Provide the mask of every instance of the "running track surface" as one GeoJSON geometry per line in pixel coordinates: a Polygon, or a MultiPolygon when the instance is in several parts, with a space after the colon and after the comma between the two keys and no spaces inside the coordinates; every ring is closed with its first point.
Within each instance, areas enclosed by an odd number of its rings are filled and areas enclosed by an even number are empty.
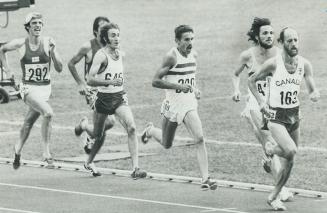
{"type": "MultiPolygon", "coordinates": [[[[40,212],[44,213],[61,212],[88,212],[133,213],[137,212],[146,213],[192,213],[211,212],[220,213],[224,212],[245,213],[249,213],[272,212],[270,208],[266,203],[268,193],[254,191],[220,187],[215,191],[201,191],[199,185],[187,183],[180,183],[147,179],[134,180],[128,177],[124,177],[112,175],[104,175],[101,177],[93,178],[90,174],[82,172],[30,167],[23,166],[18,170],[13,170],[12,164],[1,164],[0,185],[0,212],[26,212],[33,213],[40,212]]],[[[327,213],[327,200],[315,198],[308,198],[296,196],[293,201],[285,203],[289,213],[327,213]]]]}

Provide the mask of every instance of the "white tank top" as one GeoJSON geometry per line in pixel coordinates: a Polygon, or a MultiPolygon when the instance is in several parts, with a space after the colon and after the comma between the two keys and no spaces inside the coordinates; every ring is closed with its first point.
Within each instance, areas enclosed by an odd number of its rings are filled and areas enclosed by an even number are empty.
{"type": "Polygon", "coordinates": [[[272,107],[287,108],[293,108],[299,106],[299,101],[298,96],[300,92],[300,87],[304,74],[304,59],[300,56],[298,56],[298,65],[294,73],[290,73],[286,70],[283,59],[281,54],[276,55],[276,62],[277,66],[274,75],[270,78],[269,87],[270,92],[269,96],[269,100],[268,104],[272,107]]]}
{"type": "MultiPolygon", "coordinates": [[[[194,52],[193,51],[186,57],[182,56],[179,52],[175,46],[174,48],[173,48],[169,51],[173,51],[176,55],[176,59],[177,59],[175,66],[169,70],[164,79],[169,82],[173,83],[182,84],[188,84],[194,86],[196,86],[195,76],[196,68],[196,60],[194,56],[194,52]]],[[[180,90],[166,89],[166,99],[172,102],[187,102],[191,104],[197,102],[193,90],[186,93],[180,90]]]]}
{"type": "MultiPolygon", "coordinates": [[[[96,75],[96,77],[102,79],[106,80],[110,80],[118,78],[121,78],[124,82],[123,73],[123,69],[122,58],[121,54],[117,60],[112,59],[112,58],[107,52],[102,49],[99,51],[101,51],[106,55],[107,61],[108,62],[106,67],[104,71],[96,75]]],[[[108,86],[99,86],[97,87],[99,92],[106,93],[116,93],[122,91],[123,91],[123,85],[119,86],[116,86],[110,85],[108,86]]]]}

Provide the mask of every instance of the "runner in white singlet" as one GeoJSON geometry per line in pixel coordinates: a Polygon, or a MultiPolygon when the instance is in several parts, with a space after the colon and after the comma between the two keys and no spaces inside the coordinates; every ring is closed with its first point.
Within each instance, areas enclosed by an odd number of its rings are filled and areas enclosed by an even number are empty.
{"type": "Polygon", "coordinates": [[[136,127],[133,115],[128,103],[126,92],[124,90],[123,85],[124,83],[122,54],[119,50],[120,42],[120,31],[118,25],[111,23],[106,23],[100,29],[100,41],[104,47],[102,48],[96,53],[92,64],[87,82],[89,86],[97,87],[98,91],[95,103],[94,134],[95,141],[87,160],[84,165],[87,170],[91,171],[94,176],[100,175],[93,163],[94,158],[103,144],[104,140],[104,125],[108,115],[115,115],[127,132],[128,138],[128,144],[132,160],[133,171],[131,175],[134,179],[146,177],[147,173],[139,169],[138,160],[138,142],[136,132],[136,127]]]}
{"type": "MultiPolygon", "coordinates": [[[[254,46],[242,52],[240,56],[241,61],[238,68],[235,70],[233,78],[234,91],[233,100],[237,102],[240,100],[240,92],[239,88],[240,80],[240,74],[246,70],[248,76],[253,75],[267,59],[271,58],[280,53],[280,49],[274,46],[274,32],[269,19],[263,18],[255,18],[248,33],[249,39],[254,42],[254,46]]],[[[263,128],[263,117],[257,101],[250,90],[248,88],[248,93],[246,102],[246,106],[241,115],[246,118],[246,119],[252,128],[257,139],[262,146],[264,153],[262,163],[266,172],[271,174],[274,181],[277,181],[277,174],[280,167],[280,162],[278,156],[268,157],[265,153],[265,144],[269,141],[274,142],[270,132],[265,128],[263,128]]],[[[259,79],[261,80],[256,82],[256,88],[262,99],[266,99],[269,94],[266,92],[267,79],[259,79]]],[[[283,201],[288,200],[294,196],[288,189],[284,187],[279,199],[283,201]]]]}
{"type": "Polygon", "coordinates": [[[273,144],[269,142],[266,143],[266,153],[270,155],[279,155],[282,169],[278,171],[276,186],[268,197],[268,202],[274,210],[286,210],[286,208],[277,198],[282,188],[286,183],[290,175],[300,136],[300,131],[299,124],[300,120],[299,111],[299,101],[298,97],[300,90],[300,85],[303,77],[304,78],[312,101],[317,101],[320,97],[319,92],[316,88],[314,83],[311,63],[306,59],[298,55],[298,34],[294,29],[286,28],[281,31],[279,40],[283,47],[282,53],[266,61],[262,66],[259,71],[253,74],[249,79],[249,87],[256,98],[263,113],[269,120],[268,125],[270,131],[277,144],[273,144]],[[268,101],[263,99],[258,93],[255,82],[268,76],[272,76],[270,80],[269,87],[270,93],[268,101]]]}
{"type": "Polygon", "coordinates": [[[210,189],[214,190],[217,188],[217,184],[209,178],[207,153],[202,128],[202,124],[197,111],[197,101],[200,97],[200,91],[197,89],[195,77],[196,71],[196,53],[192,50],[193,46],[193,40],[194,36],[193,29],[187,25],[179,25],[175,30],[175,40],[177,44],[177,47],[172,48],[167,54],[162,65],[156,73],[152,82],[152,85],[157,88],[165,89],[166,93],[166,98],[163,102],[161,110],[162,118],[162,130],[158,128],[154,127],[152,123],[148,123],[141,137],[143,143],[145,143],[152,137],[167,149],[171,147],[175,136],[176,129],[179,124],[184,123],[186,127],[193,137],[197,147],[197,153],[198,161],[202,178],[202,182],[201,189],[206,190],[210,189]]]}

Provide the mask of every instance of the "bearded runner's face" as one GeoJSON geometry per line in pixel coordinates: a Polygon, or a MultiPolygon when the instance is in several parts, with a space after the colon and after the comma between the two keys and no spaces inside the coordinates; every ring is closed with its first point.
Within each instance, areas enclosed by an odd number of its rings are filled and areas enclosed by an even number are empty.
{"type": "Polygon", "coordinates": [[[260,46],[266,49],[271,49],[269,48],[273,47],[274,41],[274,32],[273,27],[269,25],[265,25],[260,27],[260,31],[259,34],[258,39],[260,46]]]}
{"type": "Polygon", "coordinates": [[[299,41],[297,32],[295,30],[291,29],[287,29],[284,33],[284,38],[283,47],[285,51],[286,51],[289,56],[293,57],[297,55],[298,53],[298,45],[299,41]]]}

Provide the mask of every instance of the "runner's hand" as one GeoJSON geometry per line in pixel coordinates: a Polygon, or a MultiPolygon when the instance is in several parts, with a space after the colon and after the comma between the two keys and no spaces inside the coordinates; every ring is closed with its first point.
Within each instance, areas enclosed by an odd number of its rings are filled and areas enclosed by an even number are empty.
{"type": "Polygon", "coordinates": [[[318,90],[317,90],[313,91],[313,92],[309,94],[310,100],[313,102],[317,102],[319,100],[320,96],[320,94],[318,90]]]}
{"type": "Polygon", "coordinates": [[[240,93],[241,92],[237,91],[233,94],[232,99],[233,101],[238,102],[240,101],[240,93]]]}
{"type": "Polygon", "coordinates": [[[81,96],[82,95],[86,95],[88,92],[87,88],[85,84],[79,84],[78,86],[78,90],[81,96]]]}
{"type": "Polygon", "coordinates": [[[268,118],[270,118],[269,107],[266,103],[261,103],[260,106],[260,111],[268,118]]]}
{"type": "Polygon", "coordinates": [[[201,91],[198,89],[194,87],[193,88],[196,99],[198,99],[198,101],[201,97],[201,91]]]}
{"type": "Polygon", "coordinates": [[[110,81],[112,82],[110,84],[114,86],[121,86],[123,83],[123,79],[121,78],[117,78],[110,81]]]}
{"type": "Polygon", "coordinates": [[[56,45],[54,39],[53,38],[49,38],[49,43],[50,51],[53,51],[56,45]]]}
{"type": "Polygon", "coordinates": [[[188,84],[181,84],[180,86],[181,88],[179,89],[185,93],[190,92],[188,91],[192,90],[192,86],[188,84]]]}

